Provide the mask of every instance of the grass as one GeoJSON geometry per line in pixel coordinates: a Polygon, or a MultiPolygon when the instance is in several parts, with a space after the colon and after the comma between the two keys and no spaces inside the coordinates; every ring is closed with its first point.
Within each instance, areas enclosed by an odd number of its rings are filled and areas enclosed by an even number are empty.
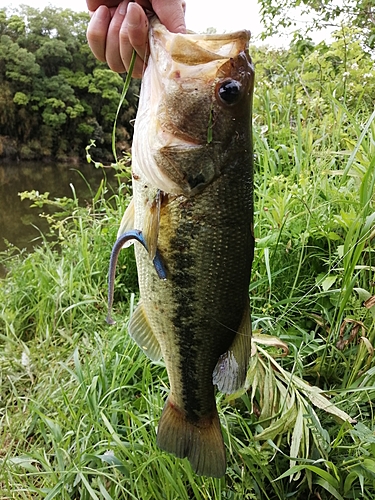
{"type": "Polygon", "coordinates": [[[0,485],[1,499],[268,499],[373,499],[375,495],[375,442],[374,429],[375,363],[374,248],[375,234],[375,114],[372,107],[375,98],[369,99],[355,79],[370,71],[368,60],[347,33],[343,44],[339,37],[331,46],[320,46],[301,57],[298,46],[285,53],[254,49],[258,78],[255,98],[254,131],[256,157],[255,194],[255,229],[257,243],[250,291],[254,332],[253,352],[245,388],[234,399],[218,394],[217,400],[228,457],[228,472],[222,480],[195,476],[186,460],[179,460],[156,449],[156,426],[169,388],[163,363],[150,363],[129,338],[125,327],[138,293],[133,250],[121,252],[115,288],[116,326],[106,326],[107,269],[110,253],[125,206],[129,201],[129,169],[118,165],[118,190],[110,193],[103,169],[103,182],[89,206],[80,207],[74,190],[70,198],[53,200],[36,192],[22,194],[38,206],[52,204],[57,211],[47,219],[58,244],[44,242],[30,255],[11,247],[0,258],[8,273],[0,282],[0,485]],[[358,60],[350,94],[341,68],[332,64],[346,50],[346,60],[358,60]],[[313,72],[317,63],[330,78],[318,78],[313,72]]]}

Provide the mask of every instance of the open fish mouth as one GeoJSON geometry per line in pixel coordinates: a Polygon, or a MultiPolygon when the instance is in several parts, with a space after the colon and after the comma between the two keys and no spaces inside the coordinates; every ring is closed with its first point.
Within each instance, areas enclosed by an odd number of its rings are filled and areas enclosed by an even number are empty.
{"type": "Polygon", "coordinates": [[[191,32],[180,34],[171,34],[163,25],[154,21],[150,45],[153,60],[159,63],[165,62],[166,53],[170,59],[184,66],[179,66],[179,76],[183,76],[185,72],[190,76],[196,71],[200,71],[198,66],[220,60],[234,57],[246,47],[250,36],[250,32],[246,30],[223,34],[199,34],[191,32]]]}

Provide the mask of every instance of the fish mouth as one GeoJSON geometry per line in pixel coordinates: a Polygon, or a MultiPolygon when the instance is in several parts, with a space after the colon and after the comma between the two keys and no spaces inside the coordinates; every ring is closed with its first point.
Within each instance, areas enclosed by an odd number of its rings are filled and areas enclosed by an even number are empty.
{"type": "Polygon", "coordinates": [[[163,150],[183,151],[188,150],[197,150],[202,148],[206,145],[203,144],[196,138],[190,136],[176,129],[172,129],[174,130],[162,131],[159,133],[160,144],[163,150]]]}
{"type": "Polygon", "coordinates": [[[160,22],[155,16],[151,21],[151,29],[150,45],[151,51],[163,49],[169,53],[171,57],[175,62],[190,66],[190,71],[192,66],[229,58],[234,57],[240,52],[246,50],[251,35],[248,30],[242,30],[234,32],[219,34],[198,34],[188,30],[186,33],[171,33],[160,22]]]}

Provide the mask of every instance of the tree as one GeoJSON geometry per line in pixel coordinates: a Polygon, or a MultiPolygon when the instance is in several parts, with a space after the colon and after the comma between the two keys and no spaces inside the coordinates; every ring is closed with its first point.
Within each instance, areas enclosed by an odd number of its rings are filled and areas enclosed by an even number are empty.
{"type": "MultiPolygon", "coordinates": [[[[100,159],[111,158],[111,143],[112,129],[124,81],[123,77],[109,70],[106,65],[96,60],[89,49],[86,38],[88,14],[48,7],[41,11],[25,5],[8,16],[6,9],[0,9],[0,136],[6,136],[17,143],[22,154],[34,159],[40,156],[56,156],[63,159],[71,155],[84,157],[87,144],[93,139],[97,141],[100,159]]],[[[125,103],[118,117],[118,130],[119,150],[128,149],[133,127],[130,120],[135,116],[136,96],[139,91],[139,84],[133,80],[125,103]]]]}
{"type": "Polygon", "coordinates": [[[375,49],[375,4],[373,0],[338,0],[334,2],[330,0],[281,0],[277,1],[269,0],[258,0],[261,7],[261,17],[266,28],[264,36],[276,35],[279,31],[280,27],[289,28],[296,26],[296,12],[306,15],[307,23],[307,30],[316,29],[320,29],[329,26],[335,26],[339,27],[342,23],[357,27],[361,30],[361,39],[368,49],[375,49]]]}

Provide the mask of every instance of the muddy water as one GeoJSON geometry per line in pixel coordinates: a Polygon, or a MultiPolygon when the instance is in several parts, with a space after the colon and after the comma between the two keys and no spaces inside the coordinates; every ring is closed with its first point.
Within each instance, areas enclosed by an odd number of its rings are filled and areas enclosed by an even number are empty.
{"type": "Polygon", "coordinates": [[[85,164],[77,166],[33,163],[28,162],[0,165],[0,251],[7,248],[7,242],[21,249],[25,247],[28,251],[40,243],[40,231],[47,231],[47,224],[39,215],[42,210],[30,207],[30,200],[21,201],[18,192],[36,190],[42,193],[48,191],[51,199],[65,196],[72,197],[72,184],[81,205],[91,199],[90,187],[92,192],[96,192],[102,179],[106,176],[109,184],[116,188],[117,183],[111,170],[106,169],[106,173],[101,169],[97,169],[91,165],[85,164]]]}

